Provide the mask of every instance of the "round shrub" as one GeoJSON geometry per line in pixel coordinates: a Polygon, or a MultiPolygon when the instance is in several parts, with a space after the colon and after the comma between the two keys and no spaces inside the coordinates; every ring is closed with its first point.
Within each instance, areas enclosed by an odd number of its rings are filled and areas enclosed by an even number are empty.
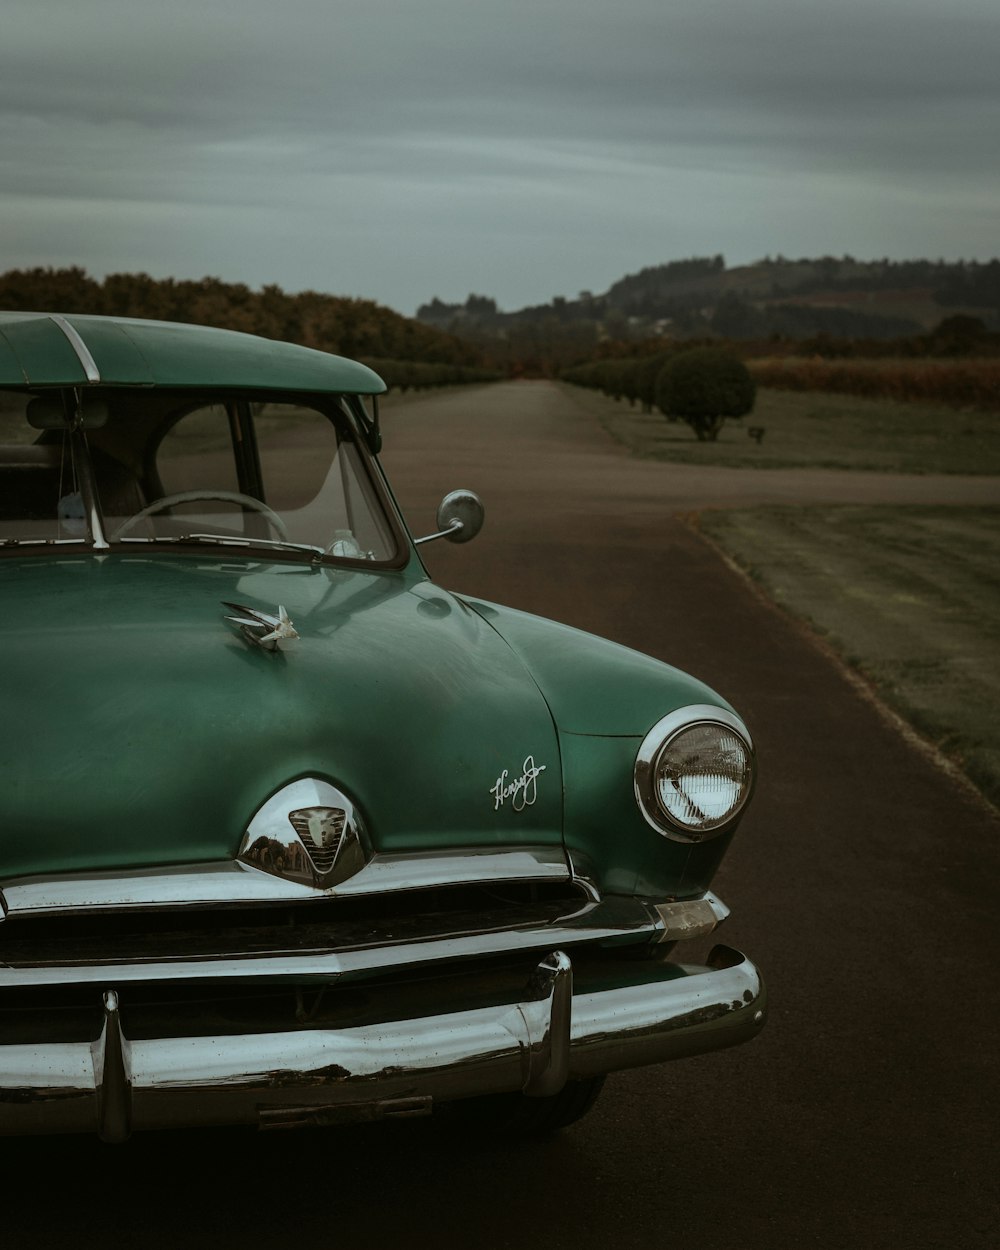
{"type": "Polygon", "coordinates": [[[746,366],[739,358],[724,350],[715,348],[696,348],[679,354],[669,361],[657,375],[655,390],[656,404],[665,415],[682,419],[692,427],[700,441],[714,441],[726,417],[738,418],[751,411],[755,402],[756,385],[746,366]]]}

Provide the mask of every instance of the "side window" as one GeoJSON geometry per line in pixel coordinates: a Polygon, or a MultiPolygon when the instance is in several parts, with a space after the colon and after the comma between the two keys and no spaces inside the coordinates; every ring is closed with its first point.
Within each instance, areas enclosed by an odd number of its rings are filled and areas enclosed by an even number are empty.
{"type": "Polygon", "coordinates": [[[63,540],[84,538],[86,530],[81,500],[71,454],[64,436],[54,435],[46,442],[40,441],[40,433],[27,421],[26,408],[30,396],[22,392],[0,392],[0,540],[63,540]]]}
{"type": "Polygon", "coordinates": [[[0,445],[21,445],[35,442],[39,436],[38,432],[29,425],[26,416],[26,406],[29,396],[22,392],[14,392],[0,391],[0,445]]]}

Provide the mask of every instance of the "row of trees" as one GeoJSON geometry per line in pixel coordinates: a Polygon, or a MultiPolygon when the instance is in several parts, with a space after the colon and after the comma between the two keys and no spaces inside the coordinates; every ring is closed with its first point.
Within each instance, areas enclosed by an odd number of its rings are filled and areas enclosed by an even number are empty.
{"type": "Polygon", "coordinates": [[[753,410],[756,394],[756,384],[746,365],[731,352],[715,347],[702,347],[638,359],[606,360],[568,370],[563,375],[564,381],[597,389],[617,400],[626,399],[632,404],[638,402],[647,413],[656,408],[670,420],[682,420],[689,424],[699,441],[715,441],[726,418],[740,418],[753,410]]]}
{"type": "Polygon", "coordinates": [[[771,360],[784,358],[859,359],[863,360],[898,359],[912,360],[965,358],[1000,359],[1000,332],[988,330],[982,320],[964,313],[946,317],[929,332],[889,339],[849,338],[823,334],[802,338],[777,336],[755,339],[731,340],[711,337],[689,340],[661,336],[639,340],[607,339],[593,345],[585,358],[580,354],[572,364],[581,367],[610,360],[643,359],[652,356],[665,357],[678,351],[701,346],[723,347],[745,360],[764,358],[771,360]]]}
{"type": "Polygon", "coordinates": [[[374,302],[307,291],[291,294],[272,284],[256,291],[243,284],[226,283],[212,276],[196,280],[155,279],[146,274],[112,274],[99,282],[81,268],[13,270],[0,275],[0,309],[98,314],[190,322],[239,330],[356,358],[362,356],[460,366],[477,366],[482,362],[475,346],[439,329],[405,317],[374,302]]]}
{"type": "MultiPolygon", "coordinates": [[[[784,390],[829,391],[876,399],[946,403],[957,407],[1000,408],[1000,358],[838,359],[781,355],[747,360],[744,370],[757,385],[784,390]]],[[[562,376],[566,381],[600,391],[611,398],[640,405],[645,413],[658,409],[668,415],[680,415],[680,402],[664,389],[666,377],[678,376],[683,360],[739,359],[730,352],[708,347],[686,351],[676,347],[673,352],[657,352],[649,355],[596,360],[565,371],[562,376]]],[[[737,397],[722,401],[716,391],[707,406],[734,416],[742,401],[737,397]]],[[[731,372],[734,388],[742,385],[738,369],[731,372]]]]}

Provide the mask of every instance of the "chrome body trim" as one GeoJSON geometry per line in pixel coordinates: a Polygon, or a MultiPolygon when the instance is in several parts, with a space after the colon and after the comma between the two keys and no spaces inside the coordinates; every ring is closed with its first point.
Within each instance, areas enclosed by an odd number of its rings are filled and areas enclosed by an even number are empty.
{"type": "Polygon", "coordinates": [[[609,898],[600,902],[582,901],[577,911],[554,921],[526,922],[517,927],[500,921],[493,927],[442,934],[440,917],[434,920],[435,929],[405,941],[372,940],[366,944],[342,948],[276,949],[254,954],[210,953],[179,955],[164,942],[162,954],[125,962],[107,958],[45,960],[34,958],[0,962],[0,990],[103,984],[214,982],[306,985],[376,975],[393,970],[409,970],[440,961],[470,960],[550,948],[554,942],[568,948],[627,940],[665,943],[708,935],[729,913],[728,908],[711,892],[700,898],[661,904],[630,898],[609,898]]]}
{"type": "Polygon", "coordinates": [[[739,952],[716,946],[706,967],[625,964],[617,985],[573,992],[573,971],[565,951],[552,950],[539,963],[520,996],[496,1005],[420,1017],[393,1018],[391,1003],[378,1019],[341,1028],[311,1027],[259,1033],[127,1039],[118,1016],[118,991],[105,989],[99,1040],[0,1046],[4,1098],[0,1100],[0,1133],[95,1131],[117,1141],[133,1127],[140,1129],[225,1124],[253,1124],[280,1127],[424,1112],[435,1102],[510,1090],[543,1097],[559,1091],[565,1080],[707,1052],[752,1039],[764,1023],[767,997],[757,970],[739,952]]]}
{"type": "Polygon", "coordinates": [[[165,955],[124,963],[108,960],[0,963],[0,990],[108,984],[213,982],[304,985],[329,984],[341,978],[415,969],[434,962],[477,959],[566,946],[612,942],[625,938],[657,940],[664,924],[653,908],[637,900],[612,900],[601,903],[584,903],[576,913],[559,921],[442,935],[437,933],[403,943],[382,941],[349,949],[308,951],[280,950],[251,955],[202,955],[178,958],[165,955]]]}
{"type": "Polygon", "coordinates": [[[701,832],[689,830],[670,822],[657,803],[653,794],[653,775],[657,757],[664,746],[682,730],[700,724],[717,724],[731,730],[745,741],[752,759],[754,755],[753,741],[742,719],[728,710],[712,705],[689,705],[673,711],[656,723],[644,737],[637,753],[634,769],[634,791],[639,810],[648,825],[662,835],[673,841],[689,844],[702,842],[724,833],[744,810],[752,792],[752,786],[739,810],[726,824],[701,832]]]}
{"type": "Polygon", "coordinates": [[[14,879],[0,887],[0,920],[76,914],[154,910],[263,906],[426,889],[442,886],[573,880],[595,901],[596,889],[582,878],[573,878],[561,845],[499,849],[376,854],[355,876],[323,889],[271,874],[237,860],[102,873],[83,873],[14,879]]]}
{"type": "Polygon", "coordinates": [[[97,364],[78,331],[62,315],[50,314],[49,318],[62,332],[72,347],[82,366],[88,383],[97,384],[101,382],[101,376],[97,364]]]}

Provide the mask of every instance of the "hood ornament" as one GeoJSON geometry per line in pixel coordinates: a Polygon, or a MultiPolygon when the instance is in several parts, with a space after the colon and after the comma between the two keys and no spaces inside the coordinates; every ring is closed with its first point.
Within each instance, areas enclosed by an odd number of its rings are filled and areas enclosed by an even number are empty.
{"type": "Polygon", "coordinates": [[[246,641],[267,651],[276,651],[280,642],[295,639],[299,637],[283,605],[278,605],[278,617],[237,603],[223,601],[223,606],[238,614],[237,616],[226,616],[224,619],[238,628],[246,641]]]}

